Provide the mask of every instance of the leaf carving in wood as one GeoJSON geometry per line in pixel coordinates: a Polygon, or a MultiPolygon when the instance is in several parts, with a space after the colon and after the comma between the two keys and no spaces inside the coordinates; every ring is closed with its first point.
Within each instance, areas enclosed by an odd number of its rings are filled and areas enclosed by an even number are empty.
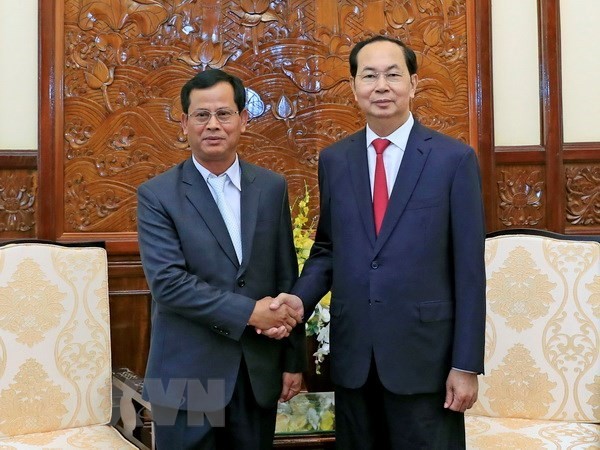
{"type": "Polygon", "coordinates": [[[84,30],[88,30],[92,29],[97,21],[105,22],[113,31],[118,31],[124,28],[128,23],[134,23],[142,34],[151,34],[155,32],[161,24],[165,22],[168,18],[168,12],[161,1],[155,0],[83,0],[79,18],[79,26],[84,30]]]}

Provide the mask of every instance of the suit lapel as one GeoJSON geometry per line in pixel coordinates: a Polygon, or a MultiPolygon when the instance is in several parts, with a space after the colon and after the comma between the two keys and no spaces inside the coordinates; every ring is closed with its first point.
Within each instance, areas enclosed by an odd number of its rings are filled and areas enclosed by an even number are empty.
{"type": "Polygon", "coordinates": [[[376,241],[375,250],[377,254],[389,237],[404,211],[409,199],[415,188],[428,157],[431,149],[427,142],[431,137],[426,128],[415,121],[409,137],[405,151],[397,176],[383,221],[379,236],[376,241]]]}
{"type": "Polygon", "coordinates": [[[368,167],[366,137],[366,128],[353,136],[352,144],[347,153],[350,176],[359,212],[365,231],[373,247],[375,244],[375,228],[372,207],[372,202],[371,191],[368,167]]]}
{"type": "Polygon", "coordinates": [[[242,249],[243,257],[240,272],[246,269],[252,250],[252,246],[258,215],[258,209],[261,190],[254,183],[256,175],[251,165],[241,160],[240,159],[241,173],[241,231],[242,249]]]}
{"type": "Polygon", "coordinates": [[[234,247],[220,212],[207,184],[202,177],[190,158],[184,162],[182,180],[183,183],[187,185],[186,192],[186,196],[200,215],[228,258],[234,263],[236,267],[239,265],[234,247]]]}

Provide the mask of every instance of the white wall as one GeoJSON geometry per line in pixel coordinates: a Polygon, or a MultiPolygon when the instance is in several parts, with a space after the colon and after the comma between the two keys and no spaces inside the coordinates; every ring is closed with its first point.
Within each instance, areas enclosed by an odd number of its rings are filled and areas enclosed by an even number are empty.
{"type": "Polygon", "coordinates": [[[563,136],[565,142],[595,142],[600,141],[600,54],[598,44],[600,40],[600,0],[561,0],[560,4],[561,12],[561,44],[563,107],[563,136]]]}
{"type": "Polygon", "coordinates": [[[0,0],[0,150],[13,149],[38,149],[38,0],[0,0]]]}
{"type": "Polygon", "coordinates": [[[537,8],[537,0],[492,0],[492,21],[493,89],[495,146],[539,145],[541,132],[540,127],[539,62],[537,8]]]}
{"type": "MultiPolygon", "coordinates": [[[[539,77],[538,22],[537,0],[492,0],[492,25],[493,85],[495,145],[503,146],[540,145],[540,110],[541,90],[539,77]]],[[[563,124],[563,142],[600,142],[600,61],[598,47],[600,40],[600,0],[560,0],[563,124]]]]}

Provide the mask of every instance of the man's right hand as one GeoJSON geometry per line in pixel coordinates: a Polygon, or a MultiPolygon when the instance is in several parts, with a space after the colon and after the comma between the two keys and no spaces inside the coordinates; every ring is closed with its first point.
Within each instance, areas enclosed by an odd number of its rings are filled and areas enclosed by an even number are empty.
{"type": "MultiPolygon", "coordinates": [[[[292,308],[296,313],[297,322],[301,324],[304,314],[304,309],[303,304],[300,298],[292,294],[280,293],[277,297],[271,300],[270,309],[276,311],[284,307],[292,308]]],[[[259,334],[263,334],[268,337],[276,339],[281,339],[289,336],[291,329],[289,330],[282,326],[278,327],[264,328],[256,328],[256,332],[259,334]]]]}
{"type": "Polygon", "coordinates": [[[291,331],[296,324],[302,321],[303,310],[299,311],[288,305],[283,303],[279,303],[271,297],[266,297],[257,301],[253,311],[249,319],[248,324],[254,327],[258,330],[278,330],[277,336],[268,336],[279,338],[288,336],[291,331]],[[273,303],[278,303],[278,307],[272,307],[273,303]]]}

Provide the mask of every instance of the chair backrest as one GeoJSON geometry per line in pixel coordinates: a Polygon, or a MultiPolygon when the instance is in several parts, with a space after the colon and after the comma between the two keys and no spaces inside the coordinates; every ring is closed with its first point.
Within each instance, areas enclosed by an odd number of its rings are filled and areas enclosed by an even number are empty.
{"type": "Polygon", "coordinates": [[[83,426],[108,423],[111,417],[112,399],[107,261],[106,250],[98,247],[69,247],[37,243],[18,243],[0,247],[0,437],[50,431],[83,426]]]}
{"type": "Polygon", "coordinates": [[[480,377],[479,400],[471,412],[485,416],[591,422],[600,420],[600,326],[600,243],[591,241],[561,240],[539,235],[508,235],[488,238],[486,243],[487,305],[485,376],[480,377]]]}

